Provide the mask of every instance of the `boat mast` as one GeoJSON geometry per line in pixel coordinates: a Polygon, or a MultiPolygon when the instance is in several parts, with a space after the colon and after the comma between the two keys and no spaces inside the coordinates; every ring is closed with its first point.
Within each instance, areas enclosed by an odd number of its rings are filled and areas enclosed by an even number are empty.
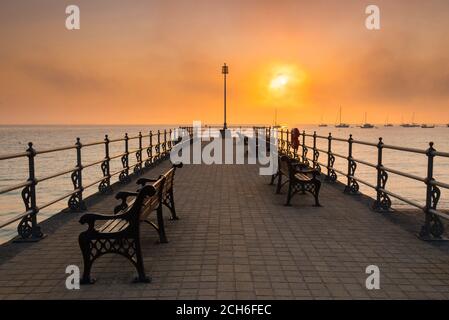
{"type": "Polygon", "coordinates": [[[275,120],[274,123],[275,121],[274,125],[277,126],[277,105],[275,108],[275,120]]]}
{"type": "Polygon", "coordinates": [[[340,118],[339,116],[340,120],[340,126],[342,123],[342,108],[340,105],[340,113],[339,111],[340,118]]]}

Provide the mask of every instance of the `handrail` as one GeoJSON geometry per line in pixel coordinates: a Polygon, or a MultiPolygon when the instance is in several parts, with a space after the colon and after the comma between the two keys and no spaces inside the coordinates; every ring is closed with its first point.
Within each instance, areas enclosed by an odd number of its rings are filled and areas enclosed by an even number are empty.
{"type": "Polygon", "coordinates": [[[383,145],[383,148],[388,149],[400,151],[403,151],[413,153],[426,154],[426,152],[428,151],[415,148],[402,147],[398,146],[388,145],[383,145]]]}
{"type": "Polygon", "coordinates": [[[378,167],[377,166],[376,164],[373,164],[363,160],[357,159],[353,157],[352,160],[358,163],[360,163],[367,166],[374,168],[378,167]]]}
{"type": "Polygon", "coordinates": [[[74,168],[62,171],[52,175],[44,177],[45,178],[36,179],[36,185],[38,182],[42,182],[48,180],[64,175],[75,171],[79,169],[79,168],[76,167],[74,168]]]}
{"type": "Polygon", "coordinates": [[[25,152],[6,155],[0,155],[0,161],[26,157],[28,161],[28,170],[29,176],[27,181],[0,189],[0,195],[16,190],[22,189],[22,198],[26,211],[14,217],[0,223],[0,229],[21,219],[18,229],[19,236],[25,239],[40,239],[43,235],[37,223],[37,215],[39,211],[63,200],[68,198],[68,206],[73,212],[86,209],[83,197],[83,190],[98,185],[99,192],[108,192],[111,187],[111,178],[118,175],[118,181],[124,183],[129,181],[130,170],[136,173],[154,165],[167,158],[178,137],[178,130],[185,130],[191,137],[193,133],[192,127],[179,127],[178,129],[174,128],[154,131],[150,131],[145,134],[140,133],[132,137],[125,134],[124,138],[111,139],[106,135],[104,141],[95,141],[83,144],[78,137],[74,145],[39,150],[35,150],[30,142],[25,152]],[[35,158],[41,155],[70,150],[76,150],[76,162],[72,168],[68,169],[39,178],[35,178],[35,158]],[[73,190],[41,205],[37,204],[36,188],[39,183],[56,178],[70,173],[73,186],[73,190]],[[99,159],[86,164],[82,164],[82,153],[86,148],[104,145],[104,155],[99,159]],[[85,185],[83,181],[82,173],[84,169],[94,167],[100,165],[101,177],[85,185]],[[109,144],[119,142],[125,143],[125,151],[115,155],[110,155],[109,144]],[[111,174],[110,170],[110,161],[120,158],[123,168],[111,174]],[[129,140],[138,140],[139,148],[129,150],[128,145],[129,140]],[[132,156],[135,161],[130,162],[132,156]],[[145,160],[142,156],[145,151],[145,160]]]}
{"type": "Polygon", "coordinates": [[[359,183],[366,185],[376,192],[376,198],[372,206],[376,211],[387,212],[391,210],[391,197],[422,210],[426,216],[425,223],[420,233],[421,239],[428,239],[441,238],[444,228],[443,224],[439,221],[439,217],[449,218],[449,214],[436,210],[441,194],[439,188],[449,189],[449,183],[435,180],[433,174],[435,157],[449,158],[449,152],[443,152],[435,150],[432,142],[429,143],[429,148],[425,150],[421,149],[397,146],[385,144],[382,138],[376,143],[354,139],[351,134],[348,139],[334,137],[330,132],[328,136],[307,133],[304,131],[300,132],[297,143],[302,150],[293,150],[289,130],[281,130],[279,140],[279,154],[285,154],[300,159],[304,162],[309,163],[316,169],[327,169],[326,181],[336,181],[339,175],[346,178],[345,193],[354,194],[359,194],[359,183]],[[427,156],[427,176],[423,177],[384,166],[383,161],[385,156],[382,152],[386,149],[423,155],[427,156]],[[401,195],[392,192],[386,189],[389,173],[397,175],[423,183],[426,189],[426,204],[422,205],[401,195]],[[354,157],[353,144],[369,146],[376,149],[377,157],[377,164],[354,157]],[[373,184],[356,176],[357,164],[361,164],[375,169],[377,184],[373,184]],[[335,141],[345,143],[348,147],[348,155],[334,152],[332,146],[335,141]],[[346,159],[347,165],[347,171],[345,172],[334,167],[336,158],[346,159]],[[317,140],[327,140],[327,150],[317,147],[317,140]],[[323,163],[319,158],[322,154],[327,156],[327,164],[323,163]],[[313,144],[306,144],[306,138],[313,138],[313,144]],[[311,150],[313,157],[307,156],[311,150]]]}
{"type": "Polygon", "coordinates": [[[75,147],[77,146],[72,145],[74,146],[67,146],[55,148],[49,149],[40,150],[36,150],[35,153],[36,155],[43,154],[51,153],[56,152],[64,151],[77,148],[75,147]]]}
{"type": "Polygon", "coordinates": [[[26,187],[32,184],[32,182],[30,181],[26,181],[28,182],[21,183],[13,186],[7,187],[3,189],[0,190],[0,195],[5,193],[26,187]]]}
{"type": "Polygon", "coordinates": [[[409,173],[401,172],[401,171],[390,168],[383,166],[383,169],[388,172],[408,178],[423,182],[425,183],[426,181],[426,179],[409,173]]]}
{"type": "MultiPolygon", "coordinates": [[[[110,190],[112,177],[118,176],[118,181],[124,183],[129,181],[130,171],[137,173],[145,168],[155,165],[169,154],[170,150],[176,142],[175,131],[165,129],[132,136],[125,134],[124,138],[111,139],[106,135],[104,140],[82,144],[79,137],[74,145],[42,150],[34,150],[32,143],[28,144],[28,149],[24,152],[0,156],[0,161],[26,157],[29,163],[29,175],[27,181],[0,189],[0,195],[16,190],[22,189],[22,197],[26,208],[25,212],[4,222],[0,223],[0,229],[21,219],[18,230],[26,230],[18,236],[26,238],[39,238],[43,236],[37,223],[36,215],[39,211],[67,198],[69,208],[74,211],[83,210],[85,206],[83,198],[83,191],[96,185],[101,193],[110,190]],[[72,168],[40,178],[35,177],[34,159],[40,155],[69,150],[76,150],[76,162],[72,168]],[[36,188],[38,183],[56,178],[70,173],[73,186],[73,190],[40,206],[37,205],[36,188]],[[104,154],[100,159],[86,164],[82,164],[82,153],[85,148],[104,145],[104,154]],[[84,169],[100,165],[102,176],[89,184],[84,185],[82,175],[84,169]],[[124,143],[124,151],[114,155],[110,155],[109,150],[110,143],[124,143]],[[110,161],[120,159],[122,168],[112,173],[110,171],[110,161]],[[139,148],[129,150],[129,140],[138,140],[139,148]],[[135,159],[130,164],[130,157],[135,159]]],[[[286,153],[311,162],[314,168],[322,168],[327,170],[326,178],[330,181],[337,181],[338,174],[346,178],[345,192],[349,194],[359,194],[358,182],[375,190],[376,196],[373,206],[376,211],[390,211],[391,205],[391,197],[423,210],[426,216],[426,221],[421,234],[422,238],[431,237],[439,238],[441,234],[435,234],[437,228],[432,229],[431,224],[438,223],[438,217],[449,217],[448,215],[437,210],[437,206],[440,195],[439,188],[449,189],[449,183],[435,180],[433,174],[434,158],[439,157],[449,158],[449,152],[436,151],[431,142],[427,150],[389,145],[384,143],[380,137],[378,144],[370,142],[353,139],[352,135],[347,139],[334,137],[330,134],[326,136],[300,132],[302,155],[298,155],[298,149],[294,150],[289,130],[281,130],[277,140],[280,153],[286,153]],[[426,178],[383,166],[383,151],[386,149],[425,155],[428,160],[426,178]],[[422,205],[386,189],[389,172],[403,177],[421,182],[426,186],[426,204],[422,205]],[[353,144],[365,145],[377,149],[378,160],[375,164],[353,156],[353,144]],[[377,170],[377,181],[376,185],[357,177],[356,172],[357,164],[362,164],[377,170]],[[348,154],[344,155],[333,151],[331,146],[335,142],[341,142],[348,145],[348,154]],[[346,159],[349,169],[345,172],[334,167],[335,158],[346,159]],[[317,147],[317,140],[327,141],[327,150],[317,147]],[[320,160],[320,154],[326,155],[327,164],[320,160]],[[306,144],[306,138],[313,138],[313,144],[306,144]],[[312,156],[307,156],[310,149],[312,156]]],[[[192,138],[195,129],[191,127],[178,127],[186,132],[192,138]]],[[[264,127],[267,135],[271,135],[276,129],[264,127]]],[[[243,126],[229,127],[239,129],[251,129],[243,126]]],[[[254,131],[263,127],[252,127],[254,131]]]]}
{"type": "Polygon", "coordinates": [[[27,152],[23,152],[21,153],[11,154],[0,156],[0,161],[3,160],[8,160],[17,158],[26,157],[30,154],[27,152]]]}

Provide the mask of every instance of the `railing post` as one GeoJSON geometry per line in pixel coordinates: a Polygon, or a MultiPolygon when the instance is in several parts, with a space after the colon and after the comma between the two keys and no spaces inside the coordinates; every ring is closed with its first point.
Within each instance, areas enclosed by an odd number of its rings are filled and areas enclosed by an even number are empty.
{"type": "Polygon", "coordinates": [[[37,182],[35,176],[35,165],[34,160],[36,153],[31,142],[28,145],[27,153],[29,168],[28,185],[23,189],[21,193],[27,215],[23,217],[18,225],[17,231],[20,238],[14,242],[19,242],[38,241],[44,237],[43,233],[42,233],[40,228],[37,224],[37,214],[39,210],[37,207],[36,196],[36,188],[37,182]]]}
{"type": "Polygon", "coordinates": [[[110,160],[109,145],[110,141],[109,140],[108,135],[105,135],[104,143],[105,145],[105,156],[104,160],[101,164],[101,168],[103,175],[104,179],[100,182],[99,187],[99,191],[102,193],[106,193],[111,191],[110,180],[110,160]]]}
{"type": "Polygon", "coordinates": [[[129,138],[127,133],[125,133],[124,142],[125,140],[125,151],[122,157],[121,156],[121,161],[123,170],[122,171],[119,175],[119,180],[122,184],[123,183],[129,182],[130,178],[129,177],[129,138]]]}
{"type": "Polygon", "coordinates": [[[256,148],[256,159],[260,158],[259,157],[259,142],[260,144],[259,137],[259,133],[257,128],[255,127],[253,127],[253,133],[255,134],[256,148]]]}
{"type": "Polygon", "coordinates": [[[77,162],[75,170],[71,173],[71,178],[74,189],[74,194],[71,195],[68,201],[69,208],[73,211],[81,211],[86,210],[86,207],[83,198],[82,170],[83,169],[82,165],[81,152],[82,145],[78,136],[76,143],[77,162]]]}
{"type": "Polygon", "coordinates": [[[149,132],[149,144],[146,150],[147,154],[147,159],[145,162],[145,167],[150,167],[153,161],[152,157],[153,153],[153,141],[152,143],[153,134],[151,130],[149,132]]]}
{"type": "MultiPolygon", "coordinates": [[[[272,131],[271,127],[267,127],[267,151],[270,152],[272,147],[271,143],[271,139],[272,131]]],[[[241,131],[241,128],[240,129],[241,131]]]]}
{"type": "Polygon", "coordinates": [[[291,156],[290,152],[291,146],[291,142],[290,140],[289,142],[289,137],[291,141],[290,133],[289,129],[287,129],[286,132],[286,152],[287,156],[291,156]]]}
{"type": "Polygon", "coordinates": [[[317,136],[316,131],[314,131],[313,138],[313,168],[321,172],[321,167],[318,162],[319,160],[319,152],[317,149],[316,144],[317,140],[317,136]]]}
{"type": "Polygon", "coordinates": [[[420,231],[419,236],[422,240],[443,240],[442,236],[444,232],[444,226],[439,217],[435,212],[441,195],[440,189],[435,185],[435,181],[433,176],[434,166],[434,159],[436,150],[433,148],[434,143],[430,141],[426,154],[428,159],[427,170],[427,177],[425,182],[427,187],[426,190],[426,204],[423,209],[425,214],[425,222],[420,231]]]}
{"type": "Polygon", "coordinates": [[[307,158],[308,148],[306,146],[306,134],[305,130],[303,130],[302,145],[302,161],[303,163],[308,165],[309,163],[308,159],[307,158]]]}
{"type": "Polygon", "coordinates": [[[284,153],[284,132],[282,128],[280,131],[280,142],[279,144],[280,152],[279,152],[282,156],[284,153]]]}
{"type": "Polygon", "coordinates": [[[332,135],[333,134],[329,133],[328,138],[328,152],[327,169],[327,173],[326,180],[331,182],[335,182],[337,179],[337,175],[334,169],[335,157],[332,152],[332,135]]]}
{"type": "Polygon", "coordinates": [[[171,150],[172,150],[173,140],[174,139],[172,133],[172,129],[170,129],[169,132],[168,150],[168,154],[170,154],[171,150]]]}
{"type": "Polygon", "coordinates": [[[163,158],[165,159],[167,155],[167,132],[165,128],[164,130],[164,135],[163,150],[163,158]]]}
{"type": "Polygon", "coordinates": [[[348,158],[347,156],[348,163],[347,180],[347,184],[344,191],[345,193],[354,194],[358,194],[359,188],[359,186],[357,182],[354,178],[356,169],[357,168],[357,164],[353,159],[352,155],[353,147],[353,141],[352,134],[351,134],[348,140],[348,158]]]}
{"type": "Polygon", "coordinates": [[[391,205],[391,200],[389,196],[385,193],[385,189],[388,178],[388,172],[385,171],[383,165],[383,148],[384,144],[382,138],[379,138],[379,141],[377,145],[378,153],[378,160],[376,168],[377,172],[376,199],[373,205],[373,209],[378,212],[386,212],[390,211],[391,205]]]}
{"type": "Polygon", "coordinates": [[[142,169],[142,134],[143,133],[139,132],[138,137],[138,144],[139,146],[137,151],[136,152],[136,165],[134,166],[134,170],[133,170],[136,175],[140,173],[142,169]]]}
{"type": "Polygon", "coordinates": [[[161,141],[160,136],[161,138],[161,134],[160,130],[158,130],[157,135],[157,145],[155,146],[155,150],[156,154],[155,157],[157,162],[159,162],[161,159],[161,141]]]}

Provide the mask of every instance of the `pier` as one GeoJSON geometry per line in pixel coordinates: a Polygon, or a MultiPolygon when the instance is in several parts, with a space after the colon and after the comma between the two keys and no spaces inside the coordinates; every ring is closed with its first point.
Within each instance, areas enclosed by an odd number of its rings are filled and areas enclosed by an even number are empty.
{"type": "MultiPolygon", "coordinates": [[[[308,145],[305,138],[320,139],[315,135],[302,132],[299,149],[293,150],[288,130],[279,136],[279,151],[308,161],[311,167],[322,167],[321,207],[313,207],[313,196],[299,195],[293,198],[292,206],[285,206],[285,189],[279,196],[270,184],[270,176],[259,176],[259,166],[254,164],[223,165],[187,164],[176,172],[175,183],[176,208],[181,220],[165,222],[168,244],[157,244],[158,236],[150,226],[141,227],[142,249],[146,271],[153,278],[151,283],[130,283],[136,271],[127,260],[117,255],[103,256],[95,263],[92,272],[98,281],[93,285],[86,285],[77,290],[68,290],[65,285],[67,265],[82,266],[82,257],[78,245],[78,235],[87,228],[78,222],[85,211],[109,214],[119,202],[113,197],[117,191],[135,189],[135,180],[142,177],[155,178],[171,166],[166,154],[174,142],[159,132],[159,140],[148,137],[150,149],[141,144],[138,150],[127,150],[120,155],[123,168],[119,173],[109,173],[106,163],[115,157],[108,154],[100,163],[104,176],[98,183],[101,192],[84,199],[80,193],[89,186],[83,186],[81,178],[74,180],[74,192],[66,197],[73,205],[71,211],[64,211],[38,225],[33,223],[38,212],[36,202],[23,214],[30,229],[20,237],[34,241],[10,242],[0,247],[0,299],[286,299],[449,299],[449,245],[443,241],[422,241],[427,237],[438,238],[445,229],[425,230],[436,224],[436,214],[444,219],[445,213],[436,209],[434,186],[447,186],[432,179],[423,178],[423,184],[429,191],[430,202],[422,206],[417,204],[419,212],[391,212],[387,196],[397,196],[387,191],[385,173],[388,169],[378,165],[380,187],[373,186],[379,193],[379,199],[373,199],[358,193],[356,176],[355,155],[344,156],[348,161],[348,172],[336,172],[333,167],[333,157],[339,157],[331,150],[318,150],[316,144],[308,145]],[[380,290],[367,290],[365,283],[368,276],[366,269],[371,264],[380,268],[380,290]],[[336,174],[346,175],[347,183],[337,182],[336,174]],[[112,183],[110,179],[117,175],[122,183],[112,183]],[[136,155],[136,166],[128,161],[136,155]],[[147,151],[148,158],[141,155],[147,151]]],[[[79,178],[84,167],[79,156],[73,176],[79,178]]],[[[37,179],[32,178],[21,188],[36,187],[37,179]]],[[[74,148],[80,156],[83,147],[80,142],[74,148]]],[[[427,151],[430,158],[446,154],[427,151]]],[[[389,146],[373,144],[377,151],[389,146]]],[[[31,160],[37,153],[27,153],[31,160]]],[[[358,143],[350,138],[347,144],[358,143]]],[[[113,141],[104,140],[105,147],[113,141]]],[[[327,138],[330,146],[334,138],[327,138]]],[[[141,134],[135,139],[147,138],[141,134]]]]}

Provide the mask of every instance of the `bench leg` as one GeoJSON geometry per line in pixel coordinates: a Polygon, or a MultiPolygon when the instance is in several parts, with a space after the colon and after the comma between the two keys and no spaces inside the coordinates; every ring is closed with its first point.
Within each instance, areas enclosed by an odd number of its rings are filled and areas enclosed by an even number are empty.
{"type": "Polygon", "coordinates": [[[275,180],[276,180],[276,178],[277,174],[273,174],[271,177],[271,181],[270,181],[269,185],[273,185],[275,180]]]}
{"type": "Polygon", "coordinates": [[[174,198],[173,190],[172,190],[168,193],[168,197],[169,205],[167,205],[171,212],[171,220],[179,220],[179,218],[176,213],[174,198]]]}
{"type": "Polygon", "coordinates": [[[79,237],[79,245],[82,253],[83,259],[83,266],[84,266],[82,279],[81,277],[80,282],[80,284],[93,284],[95,281],[95,279],[92,279],[90,275],[93,262],[91,258],[91,254],[90,243],[89,239],[86,237],[85,233],[81,233],[79,237]]]}
{"type": "Polygon", "coordinates": [[[138,273],[138,277],[135,278],[134,282],[148,283],[151,282],[151,278],[146,276],[144,269],[144,266],[142,254],[141,250],[140,239],[136,239],[136,262],[135,266],[136,268],[138,273]]]}
{"type": "Polygon", "coordinates": [[[319,202],[319,193],[321,186],[321,182],[317,180],[317,181],[314,182],[314,188],[313,193],[312,193],[315,198],[315,206],[319,207],[321,206],[319,202]]]}
{"type": "Polygon", "coordinates": [[[280,172],[278,175],[278,178],[276,190],[276,194],[280,194],[281,189],[282,185],[282,175],[280,172]]]}
{"type": "Polygon", "coordinates": [[[165,232],[164,222],[163,217],[162,206],[158,206],[160,207],[157,210],[157,214],[158,230],[160,241],[160,243],[168,243],[165,232]]]}
{"type": "Polygon", "coordinates": [[[291,199],[293,195],[293,184],[292,186],[293,182],[291,181],[290,180],[289,185],[287,197],[287,201],[285,205],[287,206],[291,206],[291,199]]]}

